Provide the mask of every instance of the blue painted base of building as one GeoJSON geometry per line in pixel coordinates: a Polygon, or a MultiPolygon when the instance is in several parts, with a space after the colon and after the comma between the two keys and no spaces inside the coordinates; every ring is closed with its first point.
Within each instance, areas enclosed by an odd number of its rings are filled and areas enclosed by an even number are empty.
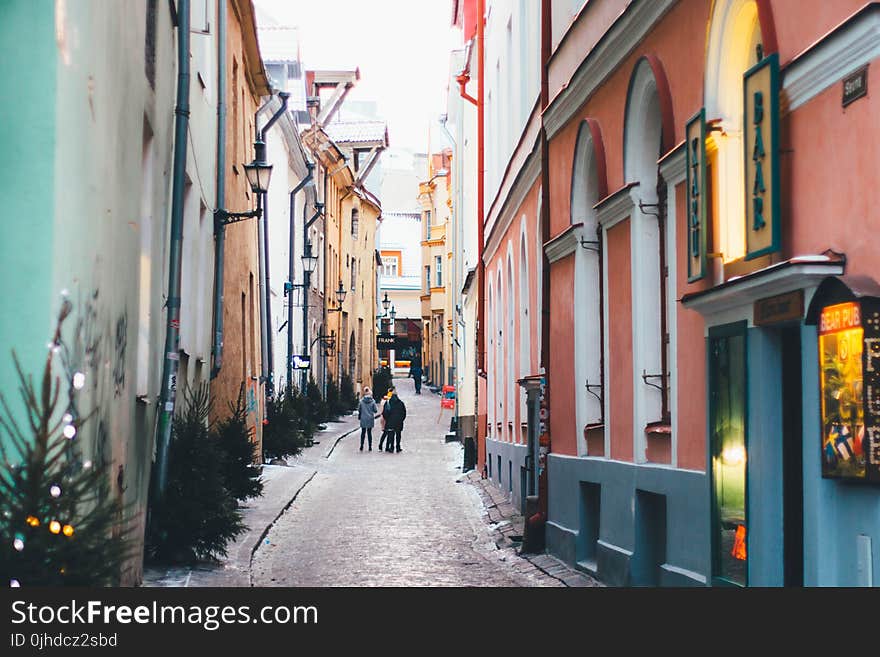
{"type": "Polygon", "coordinates": [[[546,537],[548,551],[573,567],[593,575],[609,586],[705,586],[710,568],[710,551],[708,485],[705,473],[647,464],[639,465],[603,459],[572,457],[551,454],[548,458],[549,510],[546,537]]]}
{"type": "Polygon", "coordinates": [[[513,504],[523,513],[527,488],[527,480],[525,474],[525,458],[527,454],[527,445],[487,439],[486,443],[487,465],[487,475],[502,491],[507,491],[513,504]]]}

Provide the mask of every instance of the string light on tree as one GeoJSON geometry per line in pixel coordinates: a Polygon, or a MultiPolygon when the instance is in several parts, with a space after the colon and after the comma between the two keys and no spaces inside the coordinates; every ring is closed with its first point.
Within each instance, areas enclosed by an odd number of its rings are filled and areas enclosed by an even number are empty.
{"type": "Polygon", "coordinates": [[[76,434],[76,427],[72,424],[68,424],[64,427],[63,432],[64,436],[68,439],[73,439],[76,434]]]}
{"type": "Polygon", "coordinates": [[[15,538],[13,542],[13,546],[15,550],[21,552],[24,548],[24,537],[20,534],[16,534],[15,538]]]}
{"type": "Polygon", "coordinates": [[[40,522],[38,518],[32,515],[31,515],[26,518],[26,522],[29,526],[34,527],[35,527],[39,526],[40,522]]]}
{"type": "Polygon", "coordinates": [[[49,525],[49,531],[53,534],[58,534],[61,530],[61,523],[56,520],[52,520],[49,525]]]}
{"type": "Polygon", "coordinates": [[[59,485],[57,484],[53,484],[50,488],[50,494],[53,498],[57,498],[61,495],[62,491],[59,485]]]}
{"type": "Polygon", "coordinates": [[[71,537],[74,533],[74,529],[72,525],[67,524],[65,525],[64,525],[62,529],[62,533],[67,537],[71,537]]]}
{"type": "Polygon", "coordinates": [[[85,383],[85,374],[81,372],[76,372],[73,376],[72,381],[74,389],[79,390],[83,388],[85,383]]]}
{"type": "Polygon", "coordinates": [[[17,588],[21,587],[21,586],[20,582],[16,579],[11,579],[10,582],[10,587],[13,588],[17,588]]]}

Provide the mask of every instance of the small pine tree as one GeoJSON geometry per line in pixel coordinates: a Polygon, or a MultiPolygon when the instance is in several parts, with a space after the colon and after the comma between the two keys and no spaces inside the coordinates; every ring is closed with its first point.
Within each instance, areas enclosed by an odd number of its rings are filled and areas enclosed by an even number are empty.
{"type": "MultiPolygon", "coordinates": [[[[68,411],[60,418],[59,400],[62,387],[60,379],[52,377],[52,358],[55,351],[68,351],[62,339],[62,326],[73,307],[65,298],[58,317],[54,337],[44,366],[40,390],[35,389],[32,377],[25,375],[14,351],[13,356],[20,383],[20,390],[26,409],[27,426],[20,426],[2,393],[0,425],[10,439],[11,451],[0,447],[3,459],[0,470],[0,583],[5,586],[109,586],[118,584],[123,563],[133,556],[136,546],[130,526],[121,525],[123,510],[119,502],[111,498],[107,464],[97,459],[95,464],[83,460],[76,438],[90,417],[78,417],[68,411]]],[[[74,400],[83,373],[66,371],[66,398],[74,400]]]]}
{"type": "Polygon", "coordinates": [[[331,375],[328,375],[327,384],[327,391],[325,400],[326,406],[327,420],[339,418],[340,413],[340,394],[338,386],[331,375]]]}
{"type": "Polygon", "coordinates": [[[191,562],[203,559],[216,560],[218,556],[226,556],[226,545],[246,530],[236,499],[226,487],[224,453],[209,433],[207,421],[210,409],[207,384],[191,392],[186,392],[184,409],[173,418],[171,443],[169,447],[166,491],[161,496],[155,491],[148,532],[147,553],[152,560],[170,562],[191,562]]]}
{"type": "Polygon", "coordinates": [[[343,374],[340,381],[340,408],[342,413],[347,413],[352,411],[357,408],[358,402],[358,397],[354,387],[354,383],[351,376],[347,374],[343,374]]]}
{"type": "MultiPolygon", "coordinates": [[[[306,410],[305,414],[308,421],[313,428],[312,433],[327,419],[326,403],[322,396],[320,388],[314,379],[310,376],[306,392],[304,404],[306,410]]],[[[311,446],[311,437],[308,436],[306,444],[311,446]]]]}
{"type": "Polygon", "coordinates": [[[296,413],[294,395],[299,393],[286,391],[267,403],[267,423],[263,430],[263,452],[265,458],[282,458],[299,455],[305,443],[305,433],[304,418],[296,413]]]}
{"type": "Polygon", "coordinates": [[[223,473],[225,486],[235,499],[241,501],[260,496],[263,489],[261,478],[262,468],[256,465],[257,455],[257,446],[252,440],[247,425],[247,413],[244,395],[243,385],[235,404],[229,403],[230,415],[218,422],[211,435],[223,453],[224,459],[223,473]]]}

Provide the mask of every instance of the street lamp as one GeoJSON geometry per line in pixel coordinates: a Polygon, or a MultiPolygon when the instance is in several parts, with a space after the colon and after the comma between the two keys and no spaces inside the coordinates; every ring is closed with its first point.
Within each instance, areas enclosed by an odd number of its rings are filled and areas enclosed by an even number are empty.
{"type": "Polygon", "coordinates": [[[261,194],[266,193],[268,189],[272,171],[272,165],[265,161],[265,144],[259,140],[254,143],[256,154],[254,160],[249,164],[244,165],[245,173],[252,191],[256,194],[261,194]]]}
{"type": "Polygon", "coordinates": [[[384,311],[387,312],[391,303],[391,302],[386,291],[383,299],[381,303],[384,311]]]}
{"type": "Polygon", "coordinates": [[[310,242],[305,244],[304,249],[304,253],[301,257],[303,265],[303,271],[309,275],[313,273],[317,265],[318,257],[312,254],[312,246],[310,242]]]}
{"type": "Polygon", "coordinates": [[[338,306],[339,307],[333,308],[329,308],[327,312],[338,312],[342,311],[342,304],[344,301],[347,293],[343,286],[342,282],[343,281],[339,280],[339,286],[337,290],[335,290],[335,296],[338,306]]]}
{"type": "Polygon", "coordinates": [[[391,319],[392,325],[392,327],[396,318],[396,314],[397,314],[395,309],[392,305],[392,307],[389,314],[391,319]]]}

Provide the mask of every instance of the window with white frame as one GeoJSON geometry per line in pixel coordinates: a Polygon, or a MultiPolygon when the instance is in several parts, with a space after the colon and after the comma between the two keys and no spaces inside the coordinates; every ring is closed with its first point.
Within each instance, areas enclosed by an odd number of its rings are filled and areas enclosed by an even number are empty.
{"type": "Polygon", "coordinates": [[[382,263],[382,268],[381,272],[383,276],[390,277],[395,277],[399,276],[399,256],[395,255],[381,255],[382,263]]]}
{"type": "Polygon", "coordinates": [[[443,287],[442,262],[442,256],[436,256],[435,259],[436,283],[436,287],[443,287]]]}

